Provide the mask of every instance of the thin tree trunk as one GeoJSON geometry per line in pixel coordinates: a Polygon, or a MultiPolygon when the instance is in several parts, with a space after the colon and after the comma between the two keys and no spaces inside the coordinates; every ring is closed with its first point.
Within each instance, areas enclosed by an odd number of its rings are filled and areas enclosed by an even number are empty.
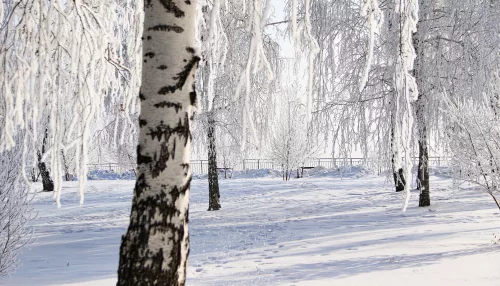
{"type": "MultiPolygon", "coordinates": [[[[397,127],[396,124],[397,124],[394,112],[394,109],[391,113],[391,141],[392,157],[391,159],[393,176],[395,187],[396,192],[400,192],[404,190],[404,187],[406,183],[403,170],[400,162],[401,158],[400,159],[401,154],[398,151],[400,147],[399,142],[396,137],[398,136],[396,131],[397,127]]],[[[394,96],[392,100],[397,100],[394,96]]]]}
{"type": "Polygon", "coordinates": [[[424,47],[424,39],[426,32],[429,19],[429,10],[430,8],[426,0],[419,0],[419,20],[417,24],[417,31],[413,36],[413,44],[416,54],[416,58],[414,64],[414,75],[419,91],[418,99],[415,103],[415,111],[419,151],[419,159],[417,177],[417,188],[419,192],[419,207],[423,207],[430,206],[430,187],[429,180],[428,157],[428,150],[427,127],[428,122],[425,109],[427,102],[425,94],[426,92],[426,78],[423,73],[425,68],[424,47]]]}
{"type": "Polygon", "coordinates": [[[50,176],[50,173],[46,165],[42,160],[42,156],[45,152],[45,148],[47,143],[48,135],[48,128],[46,128],[45,131],[44,138],[42,142],[42,149],[37,152],[38,162],[38,166],[40,174],[42,178],[43,191],[47,192],[51,192],[54,191],[54,185],[53,181],[50,176]]]}
{"type": "Polygon", "coordinates": [[[490,195],[494,200],[498,208],[500,209],[500,201],[491,193],[493,192],[489,192],[490,195]]]}
{"type": "Polygon", "coordinates": [[[61,150],[62,157],[63,161],[64,170],[65,174],[65,179],[66,181],[70,181],[71,179],[71,177],[69,173],[69,168],[67,164],[66,158],[64,152],[64,150],[61,150]]]}
{"type": "Polygon", "coordinates": [[[121,243],[117,285],[185,285],[187,261],[189,251],[188,218],[189,195],[191,178],[190,159],[191,131],[190,126],[196,102],[196,94],[194,88],[194,80],[199,58],[195,43],[196,13],[197,1],[173,0],[149,0],[144,2],[145,15],[143,37],[143,58],[142,85],[140,94],[141,106],[139,143],[137,149],[137,176],[132,205],[129,227],[121,243]]]}
{"type": "Polygon", "coordinates": [[[208,141],[208,170],[209,192],[209,206],[208,211],[218,210],[221,208],[219,186],[218,177],[217,162],[215,140],[216,140],[215,127],[215,121],[213,117],[213,112],[209,112],[208,117],[208,129],[207,133],[208,141]]]}
{"type": "Polygon", "coordinates": [[[418,137],[419,155],[419,159],[417,177],[417,188],[420,194],[419,199],[419,207],[423,207],[430,206],[430,185],[429,180],[428,155],[427,134],[423,108],[424,104],[420,100],[424,98],[420,98],[417,102],[417,107],[416,111],[417,119],[418,137]]]}

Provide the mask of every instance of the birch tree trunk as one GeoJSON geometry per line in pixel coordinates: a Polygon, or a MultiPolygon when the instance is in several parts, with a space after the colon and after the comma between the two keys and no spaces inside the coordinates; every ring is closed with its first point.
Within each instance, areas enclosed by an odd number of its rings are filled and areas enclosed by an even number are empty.
{"type": "Polygon", "coordinates": [[[208,169],[209,191],[209,206],[208,211],[218,210],[221,208],[220,199],[220,195],[218,178],[217,163],[217,158],[215,142],[216,138],[215,129],[215,121],[213,111],[208,113],[208,128],[207,132],[208,142],[208,169]]]}
{"type": "Polygon", "coordinates": [[[46,144],[47,146],[48,134],[48,128],[46,128],[45,131],[44,138],[43,138],[41,151],[37,151],[38,165],[39,171],[42,178],[43,191],[46,192],[53,192],[54,190],[54,183],[51,177],[50,178],[50,173],[47,167],[45,162],[42,161],[42,157],[45,152],[46,144]]]}
{"type": "Polygon", "coordinates": [[[190,143],[191,139],[190,126],[196,103],[196,94],[194,90],[194,79],[199,59],[196,46],[196,0],[146,0],[143,39],[143,61],[142,84],[140,96],[141,101],[140,130],[137,152],[137,179],[135,187],[129,227],[126,234],[122,237],[118,275],[118,285],[185,285],[187,261],[189,251],[188,220],[189,193],[191,180],[190,159],[190,143]]]}
{"type": "Polygon", "coordinates": [[[416,58],[414,64],[414,75],[419,91],[418,99],[415,103],[415,110],[419,152],[419,159],[417,175],[417,188],[419,192],[419,206],[422,207],[430,206],[430,186],[429,179],[428,156],[428,142],[427,133],[428,117],[426,113],[426,107],[427,103],[426,96],[427,89],[426,80],[424,73],[425,66],[424,39],[425,35],[428,29],[426,29],[429,24],[429,5],[423,0],[419,0],[419,21],[417,25],[417,31],[413,36],[413,43],[416,53],[416,58]]]}
{"type": "Polygon", "coordinates": [[[429,179],[428,156],[427,129],[426,123],[425,110],[424,111],[425,103],[425,99],[419,95],[419,98],[416,103],[416,114],[417,122],[416,122],[418,130],[417,134],[418,138],[419,155],[419,159],[417,175],[417,188],[420,194],[419,199],[419,206],[421,207],[430,206],[430,186],[429,179]]]}
{"type": "Polygon", "coordinates": [[[397,98],[394,91],[390,93],[392,100],[390,104],[394,105],[391,111],[391,157],[391,162],[395,187],[396,192],[404,191],[405,185],[406,183],[402,166],[402,162],[400,150],[400,145],[401,143],[399,139],[399,130],[397,125],[396,112],[396,102],[397,98]]]}
{"type": "MultiPolygon", "coordinates": [[[[403,167],[401,148],[402,148],[400,128],[398,124],[399,104],[399,99],[396,88],[397,88],[395,79],[392,75],[385,80],[392,82],[395,87],[388,91],[390,98],[389,104],[390,116],[390,137],[391,159],[391,167],[393,175],[394,184],[396,192],[404,191],[405,185],[406,184],[403,167]]],[[[387,36],[386,36],[388,43],[386,46],[388,56],[389,55],[397,56],[398,52],[399,39],[394,36],[397,31],[397,24],[400,20],[400,17],[396,10],[395,1],[388,1],[387,6],[387,19],[388,23],[387,28],[387,36]]],[[[392,65],[397,61],[394,59],[389,59],[388,65],[392,65]]]]}

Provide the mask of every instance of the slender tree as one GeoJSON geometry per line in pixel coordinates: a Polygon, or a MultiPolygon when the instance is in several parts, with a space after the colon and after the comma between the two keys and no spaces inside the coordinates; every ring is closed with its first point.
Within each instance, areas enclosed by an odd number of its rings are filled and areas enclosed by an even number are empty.
{"type": "Polygon", "coordinates": [[[47,146],[48,130],[48,128],[46,128],[44,134],[41,151],[40,149],[37,152],[38,166],[40,174],[42,178],[43,191],[47,192],[51,192],[54,191],[54,183],[51,177],[50,178],[50,173],[44,161],[42,161],[42,154],[44,154],[47,146]]]}
{"type": "Polygon", "coordinates": [[[213,112],[209,112],[208,117],[208,128],[207,132],[208,146],[208,165],[209,195],[209,206],[208,210],[211,211],[219,210],[221,208],[220,199],[220,195],[218,178],[217,159],[216,143],[215,122],[213,112]]]}
{"type": "Polygon", "coordinates": [[[197,1],[173,0],[149,0],[145,2],[145,15],[143,35],[143,62],[142,83],[140,96],[141,106],[139,143],[137,149],[137,177],[132,204],[129,228],[122,240],[118,273],[118,285],[185,285],[187,259],[189,251],[188,220],[189,193],[191,178],[191,172],[189,164],[191,135],[190,126],[197,99],[194,87],[194,79],[199,59],[196,43],[196,15],[197,1]]]}
{"type": "Polygon", "coordinates": [[[430,6],[427,0],[419,0],[419,18],[416,32],[413,36],[413,44],[416,52],[416,56],[414,68],[414,74],[419,91],[418,98],[414,105],[415,115],[415,121],[417,129],[418,155],[417,186],[419,193],[419,206],[422,207],[430,206],[430,191],[429,174],[428,157],[429,159],[427,128],[428,123],[427,106],[428,103],[426,91],[428,90],[426,83],[427,78],[423,71],[428,68],[425,64],[425,54],[424,52],[425,38],[428,32],[429,21],[430,23],[429,12],[430,6]]]}

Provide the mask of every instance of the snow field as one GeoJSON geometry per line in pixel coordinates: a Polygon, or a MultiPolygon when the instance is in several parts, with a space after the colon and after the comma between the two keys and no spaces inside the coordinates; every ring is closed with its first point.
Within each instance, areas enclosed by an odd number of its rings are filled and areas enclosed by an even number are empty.
{"type": "MultiPolygon", "coordinates": [[[[433,205],[429,208],[418,208],[418,194],[412,194],[408,211],[402,214],[402,196],[392,191],[391,184],[383,177],[369,175],[341,177],[332,175],[328,177],[314,176],[285,182],[271,175],[255,179],[255,173],[244,177],[220,180],[222,209],[216,212],[207,212],[208,187],[206,180],[193,180],[190,209],[190,237],[191,245],[187,285],[453,285],[500,285],[500,246],[491,243],[494,233],[500,233],[500,212],[489,197],[472,188],[461,190],[452,188],[449,178],[431,177],[433,205]]],[[[34,207],[39,211],[38,218],[31,223],[36,229],[37,241],[26,249],[21,257],[22,265],[12,277],[0,278],[1,285],[115,285],[120,238],[126,231],[134,181],[89,181],[85,205],[78,206],[78,182],[65,183],[61,210],[52,205],[52,195],[41,193],[35,198],[34,207]]]]}

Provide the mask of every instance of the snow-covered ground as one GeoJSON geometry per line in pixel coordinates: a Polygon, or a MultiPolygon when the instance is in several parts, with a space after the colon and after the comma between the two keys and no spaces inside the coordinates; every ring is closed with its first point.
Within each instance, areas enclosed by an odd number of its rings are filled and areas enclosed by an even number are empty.
{"type": "MultiPolygon", "coordinates": [[[[500,285],[500,245],[491,244],[493,233],[500,233],[500,213],[491,198],[472,189],[458,190],[451,188],[451,180],[441,177],[431,177],[433,205],[429,208],[418,208],[418,194],[413,194],[408,211],[402,214],[402,195],[394,193],[385,178],[358,172],[348,173],[343,178],[324,171],[314,173],[311,177],[284,182],[272,172],[263,177],[264,173],[244,175],[236,173],[233,179],[221,180],[222,211],[207,212],[207,181],[201,179],[193,180],[190,209],[191,250],[187,285],[455,285],[500,285]]],[[[53,285],[66,284],[89,285],[115,285],[120,238],[127,226],[134,181],[90,181],[84,206],[78,206],[76,182],[65,183],[61,210],[54,207],[50,194],[39,194],[33,202],[39,217],[32,223],[36,229],[37,241],[26,249],[21,257],[22,265],[11,277],[0,278],[0,285],[53,285]]]]}

